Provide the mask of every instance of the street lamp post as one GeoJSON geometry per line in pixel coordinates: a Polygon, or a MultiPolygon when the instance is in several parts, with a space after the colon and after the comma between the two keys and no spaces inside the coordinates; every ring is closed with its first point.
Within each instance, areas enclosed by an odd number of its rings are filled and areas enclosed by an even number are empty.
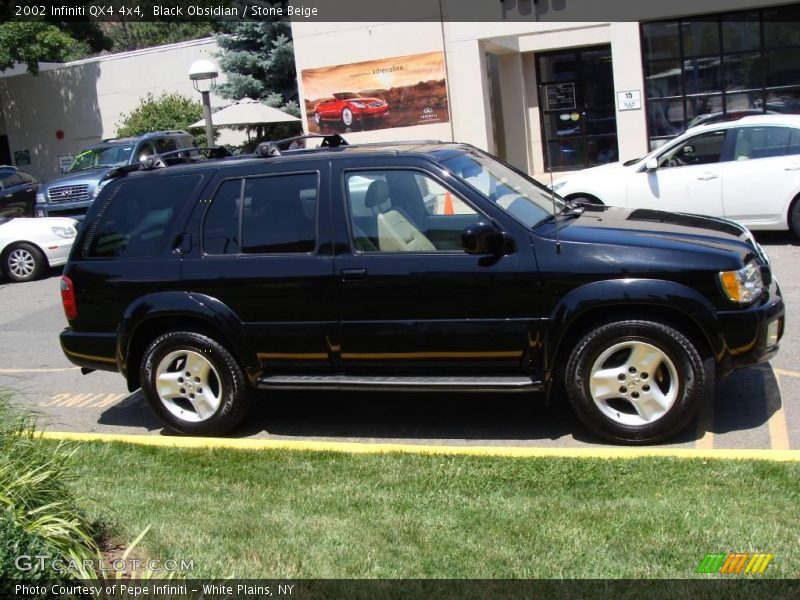
{"type": "Polygon", "coordinates": [[[217,66],[213,61],[205,59],[201,59],[192,63],[189,70],[189,77],[193,84],[193,88],[202,94],[202,99],[207,140],[206,145],[210,147],[214,144],[213,128],[212,121],[210,99],[210,93],[216,86],[216,79],[218,75],[218,70],[217,66]]]}

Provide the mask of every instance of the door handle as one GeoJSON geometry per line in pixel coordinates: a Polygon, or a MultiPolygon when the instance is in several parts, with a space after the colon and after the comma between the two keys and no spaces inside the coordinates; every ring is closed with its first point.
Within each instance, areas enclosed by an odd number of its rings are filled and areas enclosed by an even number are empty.
{"type": "Polygon", "coordinates": [[[800,165],[794,164],[784,168],[785,171],[796,171],[800,170],[800,165]]]}
{"type": "Polygon", "coordinates": [[[367,268],[352,268],[350,269],[342,269],[340,273],[342,281],[352,281],[365,280],[367,277],[367,268]]]}
{"type": "Polygon", "coordinates": [[[6,198],[10,198],[14,195],[10,193],[3,196],[6,198]]]}
{"type": "Polygon", "coordinates": [[[705,181],[716,179],[718,178],[718,175],[711,173],[705,173],[697,177],[698,180],[705,181]]]}

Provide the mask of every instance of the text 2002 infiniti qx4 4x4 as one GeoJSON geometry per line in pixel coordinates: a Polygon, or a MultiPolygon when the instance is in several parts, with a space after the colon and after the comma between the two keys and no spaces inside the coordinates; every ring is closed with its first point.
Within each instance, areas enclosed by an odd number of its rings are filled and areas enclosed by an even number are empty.
{"type": "Polygon", "coordinates": [[[60,288],[69,325],[59,337],[65,353],[77,366],[121,372],[131,391],[141,387],[150,406],[173,429],[188,434],[222,434],[237,425],[256,396],[269,403],[271,389],[362,389],[483,392],[488,399],[496,392],[562,391],[587,428],[612,442],[644,444],[664,440],[686,427],[713,389],[715,378],[773,357],[784,330],[784,305],[766,255],[745,228],[718,218],[565,203],[528,176],[470,145],[430,142],[350,146],[335,135],[323,141],[324,148],[279,152],[273,144],[255,155],[123,174],[107,183],[76,239],[60,288]]]}

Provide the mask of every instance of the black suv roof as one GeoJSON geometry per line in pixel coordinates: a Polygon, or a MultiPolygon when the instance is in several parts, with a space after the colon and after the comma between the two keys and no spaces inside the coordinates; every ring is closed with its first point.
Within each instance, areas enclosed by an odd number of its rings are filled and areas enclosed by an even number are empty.
{"type": "MultiPolygon", "coordinates": [[[[201,161],[171,165],[166,169],[155,166],[142,166],[137,163],[127,168],[121,167],[109,174],[108,178],[115,178],[130,173],[144,174],[156,172],[183,173],[225,166],[244,166],[262,163],[266,160],[280,163],[313,158],[340,158],[344,155],[396,156],[402,154],[425,155],[438,161],[469,151],[472,147],[466,144],[431,140],[424,140],[404,142],[381,142],[350,145],[336,134],[332,136],[321,136],[317,135],[299,136],[261,144],[254,154],[205,159],[201,161]],[[334,140],[334,145],[315,148],[301,148],[290,150],[278,150],[278,145],[283,145],[294,139],[323,138],[324,145],[326,140],[334,140]]],[[[179,150],[154,156],[153,159],[171,154],[178,154],[186,150],[179,150]]],[[[194,149],[198,151],[214,151],[219,147],[194,149]]]]}

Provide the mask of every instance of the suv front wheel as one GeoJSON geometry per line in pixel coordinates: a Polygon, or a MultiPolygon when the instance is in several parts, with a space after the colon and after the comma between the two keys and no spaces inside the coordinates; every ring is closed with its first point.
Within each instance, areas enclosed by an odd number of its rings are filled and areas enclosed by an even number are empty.
{"type": "Polygon", "coordinates": [[[713,387],[713,373],[709,373],[696,347],[685,335],[663,323],[640,320],[626,320],[605,324],[584,335],[573,349],[566,368],[566,386],[568,398],[580,420],[595,433],[617,443],[650,444],[669,438],[687,426],[713,387]]]}
{"type": "Polygon", "coordinates": [[[141,367],[142,390],[152,409],[174,429],[184,434],[203,435],[221,435],[231,430],[241,421],[249,408],[251,392],[247,385],[243,371],[229,351],[215,340],[205,335],[190,331],[170,331],[155,339],[145,352],[141,367]]]}

